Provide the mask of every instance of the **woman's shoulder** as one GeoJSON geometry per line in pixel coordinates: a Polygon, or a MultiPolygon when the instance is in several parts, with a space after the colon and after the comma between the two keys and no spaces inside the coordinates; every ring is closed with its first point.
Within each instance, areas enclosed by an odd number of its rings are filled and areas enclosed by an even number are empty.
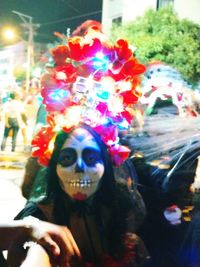
{"type": "Polygon", "coordinates": [[[19,212],[15,218],[15,220],[18,220],[26,218],[24,217],[32,216],[42,220],[47,220],[47,218],[42,210],[37,203],[30,201],[31,202],[27,202],[27,203],[23,209],[19,212]]]}
{"type": "Polygon", "coordinates": [[[143,221],[146,215],[146,207],[142,197],[136,188],[130,189],[128,188],[127,184],[123,181],[118,181],[116,184],[116,192],[117,202],[119,206],[119,207],[122,211],[122,213],[126,214],[132,223],[132,227],[133,225],[136,230],[138,227],[143,221]]]}
{"type": "Polygon", "coordinates": [[[115,195],[118,203],[123,210],[124,208],[124,211],[129,210],[132,206],[132,195],[130,190],[127,185],[126,181],[122,179],[118,179],[116,182],[115,191],[115,195]]]}

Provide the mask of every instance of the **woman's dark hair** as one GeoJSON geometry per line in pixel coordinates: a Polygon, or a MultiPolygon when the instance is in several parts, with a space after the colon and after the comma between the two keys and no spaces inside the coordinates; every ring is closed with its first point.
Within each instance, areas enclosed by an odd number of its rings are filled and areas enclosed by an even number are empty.
{"type": "MultiPolygon", "coordinates": [[[[94,210],[94,214],[99,231],[102,231],[102,228],[104,228],[103,222],[104,220],[101,216],[101,206],[104,205],[110,209],[110,216],[111,218],[108,226],[106,226],[107,237],[109,244],[109,249],[111,254],[123,252],[123,246],[122,237],[125,231],[126,220],[125,211],[129,205],[119,203],[119,198],[123,200],[122,194],[128,195],[128,191],[126,189],[119,192],[116,186],[114,175],[113,166],[105,144],[103,142],[100,137],[90,126],[86,125],[81,125],[76,128],[83,128],[87,130],[94,138],[100,148],[105,170],[99,186],[97,192],[94,194],[93,203],[95,206],[94,210]]],[[[68,133],[62,131],[58,133],[55,141],[54,150],[49,164],[47,201],[53,198],[54,206],[54,214],[55,222],[62,225],[69,225],[70,208],[70,202],[75,201],[71,199],[68,195],[63,192],[59,184],[59,180],[56,171],[56,167],[59,155],[63,145],[72,132],[68,133]],[[66,202],[69,203],[68,208],[66,208],[66,202]],[[64,202],[64,198],[65,200],[65,205],[64,202]]],[[[123,199],[127,200],[127,196],[123,199]]]]}

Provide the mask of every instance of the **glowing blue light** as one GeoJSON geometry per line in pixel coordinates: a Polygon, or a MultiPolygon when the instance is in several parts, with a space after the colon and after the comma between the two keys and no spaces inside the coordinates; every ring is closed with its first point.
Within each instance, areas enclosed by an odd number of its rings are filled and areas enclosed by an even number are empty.
{"type": "Polygon", "coordinates": [[[98,83],[94,83],[93,87],[95,92],[96,92],[96,96],[102,100],[106,101],[107,100],[109,99],[110,95],[109,89],[108,91],[104,86],[101,85],[103,84],[98,83]]]}
{"type": "Polygon", "coordinates": [[[104,125],[110,124],[108,123],[110,122],[108,118],[104,117],[101,118],[101,123],[99,124],[104,125]]]}
{"type": "Polygon", "coordinates": [[[105,100],[105,101],[109,99],[110,93],[106,91],[101,91],[97,92],[97,98],[98,96],[101,100],[105,100]]]}
{"type": "Polygon", "coordinates": [[[55,89],[54,92],[53,91],[50,95],[51,99],[55,101],[59,101],[63,99],[64,98],[68,97],[69,96],[69,92],[65,90],[61,89],[55,89]]]}
{"type": "Polygon", "coordinates": [[[93,60],[93,65],[96,69],[100,69],[104,71],[106,71],[108,68],[109,61],[108,57],[106,57],[103,53],[99,52],[97,52],[95,58],[93,60]]]}
{"type": "Polygon", "coordinates": [[[129,127],[129,122],[128,124],[127,120],[123,119],[123,121],[118,124],[118,128],[121,129],[128,129],[129,127]]]}

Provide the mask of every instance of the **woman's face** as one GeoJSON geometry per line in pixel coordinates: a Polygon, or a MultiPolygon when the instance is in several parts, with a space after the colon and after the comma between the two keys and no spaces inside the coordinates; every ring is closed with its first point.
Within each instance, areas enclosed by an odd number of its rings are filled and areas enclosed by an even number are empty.
{"type": "Polygon", "coordinates": [[[58,160],[56,169],[59,180],[60,185],[64,192],[65,192],[73,198],[77,200],[84,200],[93,194],[97,191],[98,184],[104,173],[104,166],[101,154],[101,151],[99,146],[92,135],[86,130],[82,128],[78,128],[72,132],[70,136],[65,142],[61,150],[58,160]]]}

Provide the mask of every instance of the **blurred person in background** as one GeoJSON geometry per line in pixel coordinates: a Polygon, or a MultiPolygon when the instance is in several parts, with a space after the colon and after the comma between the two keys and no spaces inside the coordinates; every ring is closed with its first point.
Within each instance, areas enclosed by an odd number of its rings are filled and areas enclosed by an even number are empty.
{"type": "Polygon", "coordinates": [[[23,102],[20,100],[20,96],[18,92],[11,92],[9,97],[10,99],[3,105],[2,116],[5,125],[3,138],[1,146],[1,150],[4,151],[6,147],[7,138],[8,138],[11,131],[12,131],[12,146],[11,151],[14,152],[16,148],[16,143],[18,134],[20,127],[21,129],[25,127],[25,124],[23,120],[23,114],[25,114],[23,102]]]}

